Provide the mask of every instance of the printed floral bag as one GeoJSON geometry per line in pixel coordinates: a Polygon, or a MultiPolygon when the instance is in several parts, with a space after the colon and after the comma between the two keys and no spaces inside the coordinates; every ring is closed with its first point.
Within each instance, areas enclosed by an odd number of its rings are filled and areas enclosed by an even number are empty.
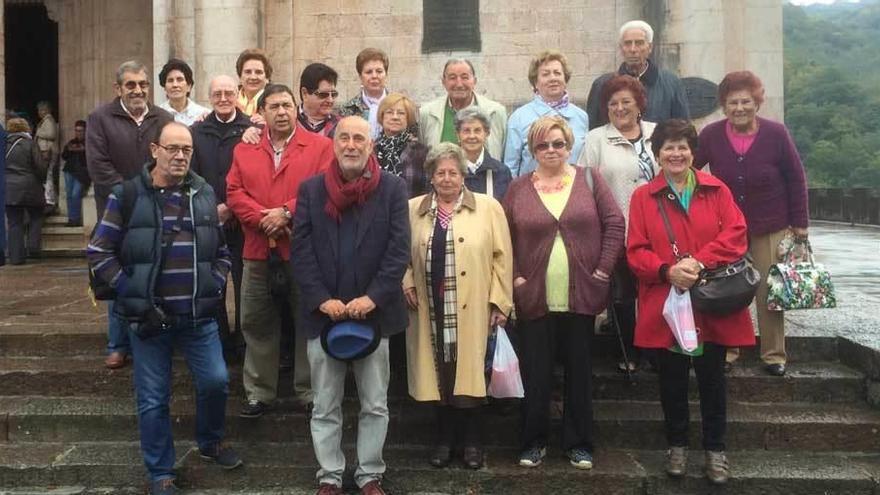
{"type": "MultiPolygon", "coordinates": [[[[823,265],[814,263],[812,249],[808,241],[803,241],[808,255],[806,261],[797,261],[772,264],[767,275],[768,291],[767,308],[772,311],[780,311],[802,309],[836,308],[836,298],[830,273],[823,265]]],[[[788,252],[782,259],[792,260],[788,252]]]]}

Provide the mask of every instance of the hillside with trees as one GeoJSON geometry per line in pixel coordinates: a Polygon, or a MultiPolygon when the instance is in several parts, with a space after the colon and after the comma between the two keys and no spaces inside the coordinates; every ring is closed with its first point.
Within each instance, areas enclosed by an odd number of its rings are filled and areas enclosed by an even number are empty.
{"type": "Polygon", "coordinates": [[[863,0],[860,4],[841,3],[825,6],[800,7],[786,4],[784,8],[784,49],[785,119],[805,163],[811,186],[880,188],[880,0],[863,0]]]}

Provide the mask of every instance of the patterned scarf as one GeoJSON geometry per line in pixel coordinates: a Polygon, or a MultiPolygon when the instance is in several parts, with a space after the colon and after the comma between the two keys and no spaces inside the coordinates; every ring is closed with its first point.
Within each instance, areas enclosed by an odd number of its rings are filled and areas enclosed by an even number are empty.
{"type": "Polygon", "coordinates": [[[401,154],[408,144],[415,139],[414,135],[410,129],[406,129],[398,135],[390,136],[383,134],[379,137],[374,146],[375,154],[382,169],[397,176],[401,176],[403,171],[400,162],[401,154]]]}
{"type": "Polygon", "coordinates": [[[342,213],[349,208],[352,204],[363,205],[378,186],[381,174],[375,157],[370,154],[362,175],[357,179],[347,182],[343,179],[341,169],[337,159],[334,159],[324,176],[324,182],[328,195],[325,205],[325,212],[339,224],[342,213]]]}
{"type": "Polygon", "coordinates": [[[546,104],[556,111],[561,111],[567,107],[570,102],[570,98],[567,90],[560,100],[554,102],[550,102],[545,100],[538,95],[536,96],[539,98],[546,104]]]}
{"type": "Polygon", "coordinates": [[[433,229],[427,243],[425,266],[428,291],[429,315],[435,315],[432,268],[433,252],[432,246],[435,241],[445,243],[444,278],[441,287],[443,302],[443,322],[437,322],[434,317],[430,317],[433,347],[437,348],[437,338],[438,332],[443,331],[443,347],[442,352],[443,362],[457,361],[457,295],[454,238],[451,221],[456,211],[460,209],[463,194],[461,194],[452,211],[447,212],[439,208],[435,194],[433,194],[429,215],[446,230],[445,239],[434,239],[433,229]]]}
{"type": "Polygon", "coordinates": [[[665,177],[668,185],[678,199],[683,208],[688,211],[689,207],[696,184],[695,174],[693,169],[689,168],[684,189],[680,193],[676,190],[672,181],[667,174],[665,177]]]}

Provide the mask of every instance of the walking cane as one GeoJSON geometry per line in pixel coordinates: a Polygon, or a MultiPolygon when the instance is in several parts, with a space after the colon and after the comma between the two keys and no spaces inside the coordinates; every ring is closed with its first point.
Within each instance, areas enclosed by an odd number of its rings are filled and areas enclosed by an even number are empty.
{"type": "Polygon", "coordinates": [[[614,303],[615,282],[612,278],[611,286],[611,302],[608,307],[608,313],[614,327],[624,362],[624,370],[627,382],[633,385],[637,384],[629,365],[630,362],[619,324],[614,303]]]}

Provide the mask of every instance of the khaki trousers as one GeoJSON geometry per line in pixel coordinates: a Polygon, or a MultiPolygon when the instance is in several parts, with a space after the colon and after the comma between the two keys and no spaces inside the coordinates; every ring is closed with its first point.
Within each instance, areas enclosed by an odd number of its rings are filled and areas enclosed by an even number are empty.
{"type": "MultiPolygon", "coordinates": [[[[787,359],[785,348],[784,323],[784,311],[769,311],[766,304],[768,292],[768,286],[766,280],[769,268],[773,264],[777,263],[777,246],[789,229],[784,229],[779,231],[757,236],[750,236],[749,249],[754,266],[761,273],[761,281],[756,294],[755,299],[761,350],[761,359],[767,364],[785,364],[787,359]]],[[[727,362],[734,362],[739,356],[739,348],[728,348],[727,357],[727,362]]]]}
{"type": "MultiPolygon", "coordinates": [[[[273,300],[269,292],[268,277],[268,261],[247,260],[243,262],[242,292],[241,305],[242,314],[241,321],[242,333],[246,343],[246,348],[243,372],[243,383],[248,400],[257,400],[270,405],[277,397],[282,316],[280,307],[273,300]]],[[[302,404],[312,402],[311,382],[307,352],[306,337],[296,330],[295,334],[294,377],[294,391],[297,398],[302,404]]],[[[289,295],[290,315],[283,315],[293,321],[297,310],[297,292],[294,286],[289,295]]],[[[290,272],[289,263],[285,268],[290,272]]]]}

